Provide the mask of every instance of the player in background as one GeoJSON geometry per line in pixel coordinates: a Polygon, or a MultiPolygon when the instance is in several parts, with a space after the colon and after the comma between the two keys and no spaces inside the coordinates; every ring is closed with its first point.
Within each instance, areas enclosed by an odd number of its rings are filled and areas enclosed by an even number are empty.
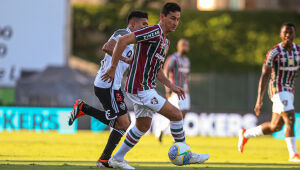
{"type": "MultiPolygon", "coordinates": [[[[109,159],[109,165],[115,168],[126,169],[136,169],[130,165],[124,159],[125,154],[135,146],[143,135],[148,131],[151,125],[153,115],[157,112],[165,116],[171,121],[170,125],[171,133],[175,141],[185,143],[185,136],[183,126],[183,119],[181,111],[167,101],[156,92],[155,88],[156,84],[155,82],[156,78],[178,95],[179,98],[184,98],[184,90],[181,88],[170,82],[163,72],[162,66],[170,44],[168,36],[169,33],[175,31],[179,22],[181,9],[179,5],[175,3],[166,3],[161,11],[159,24],[144,28],[121,37],[117,43],[112,58],[112,64],[105,74],[102,76],[103,80],[109,82],[113,80],[115,74],[115,70],[123,49],[129,44],[137,43],[133,59],[130,68],[129,75],[127,79],[125,88],[128,97],[134,104],[134,110],[136,117],[136,123],[134,127],[130,129],[126,136],[126,138],[119,149],[113,157],[109,159]]],[[[200,154],[192,153],[192,154],[189,164],[197,163],[202,163],[209,158],[209,154],[200,154]]]]}
{"type": "Polygon", "coordinates": [[[142,28],[148,25],[148,14],[141,11],[132,11],[127,18],[128,24],[127,28],[117,30],[103,46],[102,50],[106,52],[104,59],[101,62],[101,66],[95,79],[94,84],[94,88],[95,94],[98,98],[103,107],[107,111],[102,111],[92,107],[87,104],[80,99],[75,102],[69,121],[69,125],[72,125],[75,119],[84,115],[88,115],[93,117],[97,119],[103,123],[113,128],[105,148],[97,163],[97,167],[108,167],[108,161],[113,151],[118,144],[121,138],[125,133],[127,129],[130,125],[130,120],[129,115],[127,111],[127,107],[124,101],[124,97],[123,93],[121,89],[121,82],[124,73],[129,66],[130,59],[133,54],[133,50],[134,44],[129,44],[124,48],[122,50],[122,54],[121,61],[118,62],[116,66],[116,73],[113,82],[105,82],[101,80],[101,77],[106,71],[110,66],[112,57],[111,56],[114,48],[119,38],[120,37],[142,28]]]}
{"type": "Polygon", "coordinates": [[[281,26],[280,37],[282,42],[278,44],[272,49],[268,53],[262,68],[262,73],[259,81],[257,101],[254,111],[258,117],[260,114],[260,110],[264,102],[262,102],[265,90],[270,77],[271,76],[269,84],[269,94],[270,98],[273,103],[272,112],[272,118],[271,122],[266,122],[256,127],[245,130],[245,129],[240,130],[238,145],[238,151],[243,152],[245,145],[249,138],[270,134],[281,130],[285,123],[285,139],[289,154],[289,161],[298,162],[300,161],[300,156],[297,151],[296,146],[296,140],[294,136],[295,110],[294,112],[294,94],[296,77],[299,71],[300,63],[300,48],[297,44],[293,43],[295,36],[295,26],[290,23],[286,23],[281,26]]]}
{"type": "MultiPolygon", "coordinates": [[[[173,92],[166,87],[166,96],[169,102],[178,108],[182,113],[184,118],[186,113],[190,110],[190,95],[188,85],[188,78],[190,70],[190,61],[186,54],[188,53],[190,49],[188,40],[184,39],[180,39],[177,43],[177,52],[169,56],[166,61],[164,65],[164,72],[167,77],[171,82],[180,87],[184,90],[185,94],[185,99],[181,100],[180,101],[177,95],[177,94],[173,92]]],[[[169,127],[169,124],[159,124],[159,129],[154,132],[158,132],[158,133],[154,135],[157,137],[160,142],[162,142],[162,139],[164,131],[169,127]]]]}

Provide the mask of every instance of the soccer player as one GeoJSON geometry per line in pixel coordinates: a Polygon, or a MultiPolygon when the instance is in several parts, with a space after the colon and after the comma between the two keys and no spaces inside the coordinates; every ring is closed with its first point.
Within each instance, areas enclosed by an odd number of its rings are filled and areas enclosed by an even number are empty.
{"type": "Polygon", "coordinates": [[[73,108],[69,121],[69,125],[72,125],[75,119],[84,115],[88,115],[94,117],[105,124],[113,128],[105,148],[102,154],[97,163],[97,167],[109,167],[108,161],[113,151],[126,131],[130,124],[130,120],[126,105],[124,102],[124,97],[123,93],[121,89],[121,81],[124,73],[129,66],[130,59],[133,53],[134,44],[128,44],[125,49],[122,49],[122,61],[117,62],[116,73],[113,82],[106,82],[102,81],[100,77],[103,75],[110,66],[111,62],[111,56],[114,48],[120,36],[131,33],[131,32],[142,28],[148,25],[148,14],[141,11],[134,11],[129,14],[128,19],[128,25],[126,29],[120,29],[114,32],[114,33],[110,38],[107,43],[104,44],[103,49],[106,53],[104,58],[101,62],[101,66],[95,79],[94,84],[94,88],[95,94],[98,98],[103,107],[107,111],[102,111],[94,108],[90,106],[81,100],[77,100],[73,108]]]}
{"type": "MultiPolygon", "coordinates": [[[[189,49],[189,44],[188,40],[184,39],[180,39],[177,44],[177,52],[169,56],[166,61],[164,65],[164,72],[167,76],[170,81],[185,90],[185,99],[181,100],[179,100],[177,94],[171,91],[166,86],[166,96],[169,102],[175,106],[180,109],[184,117],[186,113],[190,110],[190,98],[188,84],[188,77],[190,70],[190,63],[189,59],[186,54],[188,53],[189,49]]],[[[156,137],[158,137],[159,141],[162,142],[163,132],[167,129],[169,125],[167,124],[160,124],[158,128],[160,129],[155,131],[159,133],[160,134],[156,134],[156,137]]]]}
{"type": "Polygon", "coordinates": [[[294,136],[295,110],[294,112],[294,94],[296,77],[299,71],[300,63],[300,48],[297,44],[293,43],[295,36],[295,26],[290,23],[286,23],[281,26],[280,37],[282,42],[278,44],[272,49],[268,53],[262,68],[262,73],[259,81],[257,101],[254,111],[258,117],[260,114],[260,110],[263,104],[262,102],[265,90],[270,76],[271,76],[269,84],[269,94],[273,104],[272,111],[273,113],[271,122],[266,122],[256,127],[245,130],[245,129],[240,130],[238,145],[238,151],[243,152],[245,145],[249,138],[255,137],[268,134],[279,131],[285,123],[285,138],[289,154],[289,161],[298,162],[300,161],[300,156],[297,151],[296,146],[296,140],[294,136]]]}
{"type": "MultiPolygon", "coordinates": [[[[170,44],[168,36],[169,33],[175,31],[179,22],[181,9],[179,5],[175,3],[166,3],[161,11],[159,24],[144,28],[119,38],[113,53],[111,66],[102,77],[103,80],[109,82],[113,80],[118,61],[124,48],[129,44],[136,43],[136,48],[130,68],[125,88],[128,97],[134,104],[134,110],[136,117],[136,124],[127,134],[126,138],[117,152],[113,157],[109,159],[109,165],[114,168],[127,169],[136,169],[130,165],[124,158],[125,154],[135,146],[143,135],[148,131],[151,125],[152,118],[154,113],[158,112],[166,117],[171,121],[170,125],[171,133],[176,142],[185,142],[185,137],[184,133],[182,115],[181,111],[167,101],[156,92],[155,87],[156,86],[155,82],[156,78],[180,97],[178,98],[184,98],[184,90],[169,81],[164,74],[162,68],[163,63],[170,44]]],[[[192,156],[189,162],[190,164],[197,163],[202,163],[209,158],[209,154],[200,154],[192,153],[192,156]]]]}

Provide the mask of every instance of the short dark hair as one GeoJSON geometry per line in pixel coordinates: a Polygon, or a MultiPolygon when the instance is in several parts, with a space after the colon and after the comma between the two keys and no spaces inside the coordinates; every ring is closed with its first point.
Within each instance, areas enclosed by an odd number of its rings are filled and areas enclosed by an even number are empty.
{"type": "Polygon", "coordinates": [[[283,23],[281,27],[282,29],[284,26],[289,27],[293,27],[296,31],[296,28],[294,24],[293,23],[285,22],[287,23],[283,23]]]}
{"type": "Polygon", "coordinates": [[[133,11],[128,15],[127,19],[127,23],[129,23],[129,21],[133,18],[144,18],[148,19],[148,14],[146,12],[138,11],[140,10],[135,10],[133,11]]]}
{"type": "Polygon", "coordinates": [[[181,12],[181,8],[177,3],[169,2],[164,5],[162,11],[160,12],[166,16],[171,12],[173,12],[177,11],[181,12]]]}

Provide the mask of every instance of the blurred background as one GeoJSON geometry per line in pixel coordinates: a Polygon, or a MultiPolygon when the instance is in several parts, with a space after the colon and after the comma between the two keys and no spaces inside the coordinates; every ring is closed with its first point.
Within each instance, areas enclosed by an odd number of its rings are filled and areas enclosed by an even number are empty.
{"type": "MultiPolygon", "coordinates": [[[[21,1],[15,0],[1,0],[0,5],[0,106],[0,130],[29,129],[47,129],[42,121],[56,121],[49,129],[56,130],[65,126],[60,120],[64,119],[76,99],[81,98],[97,108],[102,108],[93,92],[93,82],[104,54],[101,48],[115,30],[127,27],[126,19],[129,12],[135,9],[146,11],[149,15],[149,25],[158,24],[160,9],[166,1],[162,0],[28,0],[21,1]],[[62,109],[64,113],[57,113],[62,109]],[[48,117],[53,113],[53,118],[48,117]],[[60,114],[65,115],[60,119],[60,114]],[[26,113],[21,112],[27,109],[26,113]],[[27,115],[26,120],[23,115],[27,115]]],[[[191,61],[190,89],[191,95],[191,117],[187,119],[187,127],[192,129],[191,135],[201,134],[206,135],[229,136],[236,135],[236,129],[253,126],[264,121],[270,120],[271,114],[271,103],[266,93],[264,101],[263,115],[257,118],[253,115],[253,109],[256,101],[258,82],[262,65],[268,50],[281,41],[279,35],[281,25],[285,22],[291,22],[300,28],[300,1],[290,0],[186,0],[178,2],[182,8],[180,24],[175,32],[170,34],[171,46],[168,53],[169,55],[176,51],[176,43],[181,37],[189,40],[191,49],[188,55],[191,61]],[[207,133],[200,130],[204,121],[209,121],[207,133]],[[235,127],[228,132],[233,123],[235,127]],[[216,125],[222,123],[222,128],[216,125]]],[[[78,129],[105,129],[100,125],[95,123],[87,117],[78,121],[78,125],[71,128],[73,132],[78,129]]],[[[300,92],[297,88],[300,82],[299,78],[296,83],[295,106],[297,112],[300,107],[300,92]]],[[[164,96],[164,87],[159,83],[158,88],[159,93],[164,96]]],[[[300,38],[296,36],[295,42],[300,44],[300,38]]],[[[131,112],[132,107],[131,103],[127,103],[131,112]]],[[[296,28],[296,34],[300,36],[300,31],[296,28]]]]}

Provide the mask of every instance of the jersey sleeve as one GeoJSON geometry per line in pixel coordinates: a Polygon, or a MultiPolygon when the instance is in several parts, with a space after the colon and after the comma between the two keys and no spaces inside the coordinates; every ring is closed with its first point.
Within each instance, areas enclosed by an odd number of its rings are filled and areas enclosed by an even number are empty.
{"type": "Polygon", "coordinates": [[[266,58],[264,64],[268,66],[272,67],[273,65],[274,60],[278,53],[278,50],[277,49],[273,49],[271,50],[267,53],[266,58]]]}
{"type": "Polygon", "coordinates": [[[128,31],[124,29],[120,29],[120,30],[115,31],[113,35],[112,35],[110,39],[111,39],[117,42],[120,37],[126,34],[128,34],[128,31]]]}
{"type": "Polygon", "coordinates": [[[134,32],[136,39],[138,43],[141,42],[151,41],[155,41],[159,40],[160,32],[160,28],[156,25],[148,27],[146,27],[141,29],[134,32]]]}

